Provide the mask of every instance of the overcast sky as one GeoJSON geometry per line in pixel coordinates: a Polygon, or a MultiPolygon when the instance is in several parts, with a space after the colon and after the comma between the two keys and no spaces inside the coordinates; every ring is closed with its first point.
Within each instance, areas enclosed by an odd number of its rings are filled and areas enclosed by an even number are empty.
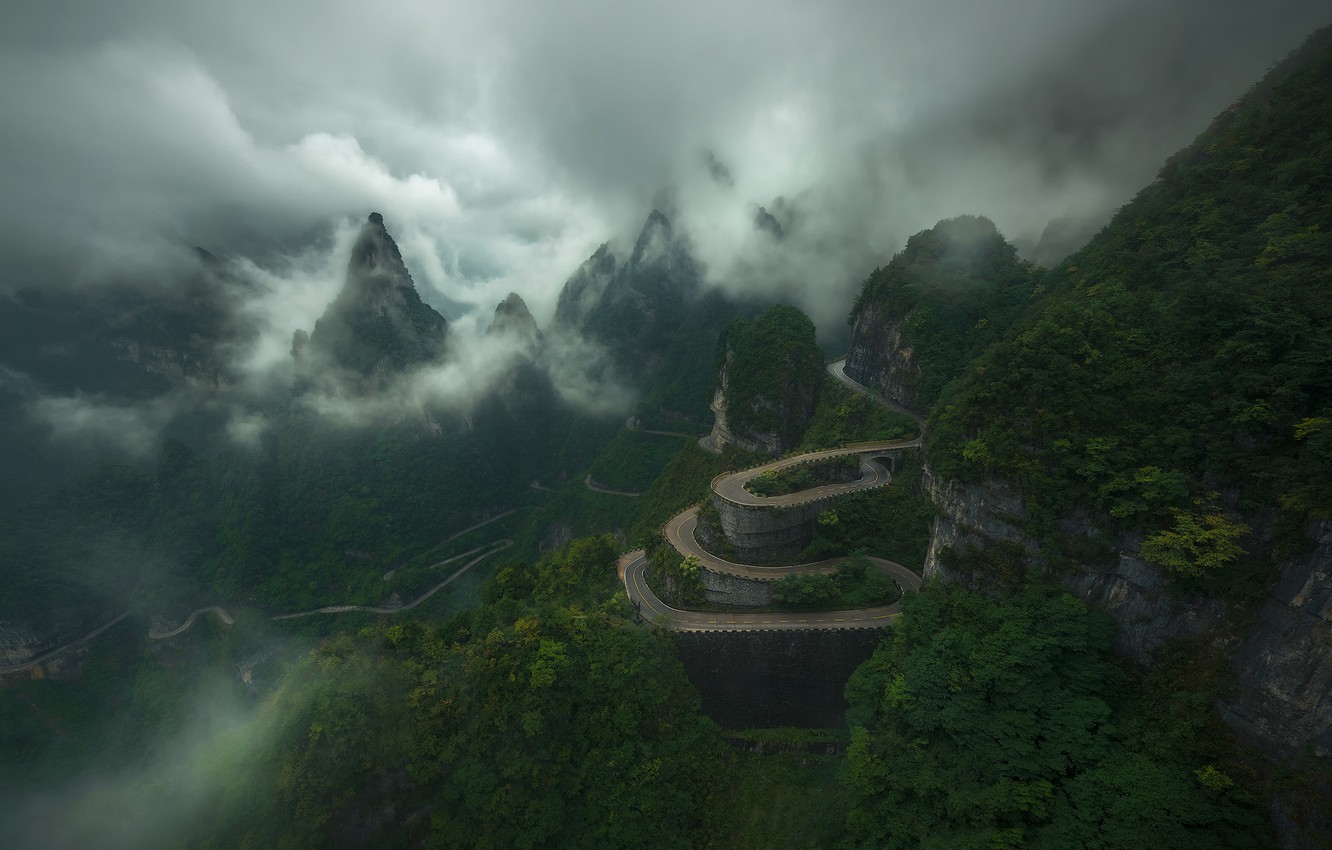
{"type": "Polygon", "coordinates": [[[1105,216],[1150,180],[1161,163],[1331,15],[1318,2],[1205,0],[879,0],[639,3],[587,0],[347,3],[330,0],[194,3],[171,0],[10,0],[0,30],[0,247],[8,261],[1,287],[135,272],[183,243],[272,266],[275,256],[380,210],[400,244],[427,301],[440,294],[490,308],[512,289],[522,293],[543,322],[564,279],[602,240],[632,234],[654,202],[668,197],[719,284],[797,299],[823,324],[843,318],[860,276],[938,218],[963,213],[988,214],[1011,239],[1034,242],[1052,217],[1105,216]],[[750,227],[752,205],[792,198],[802,224],[776,249],[750,227]],[[709,152],[730,172],[731,181],[716,181],[706,164],[709,152]]]}

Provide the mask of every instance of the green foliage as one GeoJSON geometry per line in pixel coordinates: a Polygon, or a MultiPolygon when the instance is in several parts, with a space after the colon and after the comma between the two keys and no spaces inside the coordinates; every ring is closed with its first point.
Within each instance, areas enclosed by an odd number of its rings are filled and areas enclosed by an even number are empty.
{"type": "Polygon", "coordinates": [[[807,463],[801,463],[784,469],[768,471],[748,481],[745,489],[756,495],[769,497],[787,494],[829,483],[838,483],[859,480],[860,460],[859,455],[844,455],[807,463]]]}
{"type": "Polygon", "coordinates": [[[901,595],[899,589],[894,581],[863,556],[856,556],[839,564],[835,574],[797,574],[784,577],[777,581],[773,588],[773,600],[778,603],[804,609],[845,609],[877,606],[891,603],[901,595]]]}
{"type": "Polygon", "coordinates": [[[1026,305],[1040,278],[1040,272],[1017,258],[1016,249],[1001,236],[988,218],[964,216],[939,222],[934,228],[912,235],[904,249],[866,279],[848,320],[853,324],[871,307],[879,312],[879,320],[900,322],[901,346],[911,349],[913,361],[919,368],[919,375],[903,375],[920,409],[928,409],[938,397],[943,387],[990,344],[999,339],[1026,305]]]}
{"type": "Polygon", "coordinates": [[[1195,577],[1205,576],[1235,561],[1244,553],[1237,541],[1251,529],[1230,519],[1219,509],[1210,506],[1202,513],[1171,508],[1171,513],[1175,521],[1173,527],[1152,534],[1142,544],[1141,553],[1145,559],[1178,574],[1195,577]]]}
{"type": "Polygon", "coordinates": [[[853,740],[848,753],[848,781],[858,799],[847,820],[853,846],[894,848],[1097,847],[1267,847],[1267,827],[1254,799],[1207,770],[1213,759],[1202,751],[1209,699],[1182,699],[1176,683],[1159,692],[1110,660],[1110,623],[1067,594],[1030,585],[998,603],[957,588],[932,587],[906,601],[906,612],[891,637],[847,684],[853,740]]]}
{"type": "Polygon", "coordinates": [[[641,492],[647,490],[661,473],[663,469],[680,451],[684,443],[681,438],[652,435],[623,428],[593,463],[589,471],[596,482],[608,488],[633,492],[641,492]]]}
{"type": "Polygon", "coordinates": [[[654,545],[650,552],[653,569],[653,586],[659,588],[664,599],[678,607],[695,607],[705,603],[705,588],[701,575],[702,566],[697,557],[691,556],[681,559],[673,549],[664,545],[654,545]]]}
{"type": "Polygon", "coordinates": [[[811,320],[795,307],[779,305],[769,309],[753,321],[734,319],[724,330],[718,342],[719,365],[726,364],[727,383],[726,387],[728,425],[737,434],[775,433],[784,445],[795,445],[803,433],[812,406],[815,387],[823,371],[823,356],[815,341],[815,329],[811,320]]]}
{"type": "Polygon", "coordinates": [[[703,813],[706,839],[699,846],[708,850],[807,850],[833,847],[841,835],[850,799],[849,791],[840,780],[844,759],[839,756],[817,756],[800,753],[751,754],[729,749],[725,752],[726,769],[719,793],[711,798],[703,813]]]}
{"type": "Polygon", "coordinates": [[[918,434],[919,428],[911,417],[890,410],[862,394],[856,393],[836,380],[821,380],[817,386],[815,411],[796,451],[803,452],[832,448],[858,442],[909,438],[918,434]]]}
{"type": "Polygon", "coordinates": [[[1106,513],[1113,530],[1146,533],[1150,556],[1182,573],[1214,572],[1217,589],[1225,582],[1216,565],[1237,559],[1235,524],[1215,511],[1195,512],[1192,501],[1212,491],[1228,492],[1227,510],[1242,514],[1280,504],[1290,527],[1329,513],[1332,500],[1332,438],[1320,423],[1332,419],[1332,208],[1323,202],[1332,170],[1332,56],[1324,40],[1297,63],[1279,69],[1162,169],[1160,178],[1127,204],[1097,238],[1044,281],[1048,293],[944,393],[931,418],[930,464],[943,476],[975,481],[993,474],[1019,485],[1040,537],[1076,506],[1106,513]]]}
{"type": "Polygon", "coordinates": [[[801,553],[798,560],[804,562],[859,551],[896,561],[913,569],[921,569],[929,540],[930,528],[936,512],[928,496],[919,491],[921,469],[919,455],[914,452],[898,453],[898,468],[890,486],[839,497],[832,509],[837,522],[824,522],[821,517],[810,545],[801,553]]]}
{"type": "Polygon", "coordinates": [[[720,456],[704,451],[695,443],[689,443],[666,466],[662,473],[636,502],[633,517],[628,527],[628,537],[637,545],[645,545],[659,538],[661,527],[673,516],[697,501],[707,490],[713,477],[729,468],[737,468],[746,464],[729,446],[727,455],[720,456]]]}
{"type": "Polygon", "coordinates": [[[798,607],[824,607],[835,599],[837,588],[832,577],[828,575],[814,573],[812,574],[795,574],[786,576],[777,581],[773,588],[773,598],[775,602],[798,607]]]}
{"type": "Polygon", "coordinates": [[[682,847],[698,844],[699,815],[722,773],[716,728],[699,713],[697,698],[664,635],[632,625],[624,601],[611,598],[616,550],[610,537],[578,540],[526,570],[502,571],[488,603],[464,619],[441,625],[386,623],[322,644],[290,675],[272,707],[271,743],[248,764],[248,782],[224,808],[223,822],[202,824],[199,846],[325,846],[334,836],[357,830],[375,847],[631,846],[682,847]],[[376,820],[384,810],[398,812],[392,823],[376,820]],[[407,818],[411,811],[429,812],[425,818],[407,818]]]}

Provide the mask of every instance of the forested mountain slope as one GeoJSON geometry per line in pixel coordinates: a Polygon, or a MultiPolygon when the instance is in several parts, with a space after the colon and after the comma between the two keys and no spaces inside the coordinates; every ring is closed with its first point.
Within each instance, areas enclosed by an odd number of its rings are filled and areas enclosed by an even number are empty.
{"type": "Polygon", "coordinates": [[[1109,610],[1119,622],[1119,648],[1144,663],[1166,639],[1212,633],[1238,670],[1239,693],[1225,708],[1234,723],[1271,749],[1331,751],[1332,611],[1327,604],[1332,501],[1332,38],[1325,29],[1222,115],[1189,147],[1170,159],[1150,184],[1085,248],[1047,275],[1025,316],[946,390],[931,414],[927,443],[932,492],[941,511],[926,569],[989,584],[1014,581],[1032,556],[1069,588],[1109,610]]]}
{"type": "Polygon", "coordinates": [[[1016,250],[985,217],[963,216],[943,221],[909,238],[906,247],[866,279],[849,318],[854,330],[845,368],[849,377],[883,392],[889,399],[910,409],[927,410],[937,399],[942,388],[991,343],[998,340],[1027,303],[1040,271],[1017,259],[1016,250]]]}

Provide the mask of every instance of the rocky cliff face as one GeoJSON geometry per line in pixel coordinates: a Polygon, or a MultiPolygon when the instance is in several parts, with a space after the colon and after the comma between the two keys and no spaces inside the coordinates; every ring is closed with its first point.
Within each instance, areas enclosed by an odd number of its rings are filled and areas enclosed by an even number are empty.
{"type": "MultiPolygon", "coordinates": [[[[1280,564],[1279,579],[1233,655],[1239,686],[1236,695],[1222,704],[1222,714],[1231,726],[1269,753],[1311,751],[1322,758],[1332,754],[1332,523],[1324,522],[1310,531],[1317,545],[1310,553],[1280,564]]],[[[1221,648],[1235,645],[1232,611],[1226,603],[1209,597],[1174,593],[1161,569],[1140,559],[1134,539],[1115,540],[1112,562],[1104,566],[1080,564],[1068,571],[1049,571],[1049,577],[1092,605],[1113,617],[1117,624],[1116,650],[1140,664],[1149,664],[1155,651],[1169,640],[1212,635],[1221,648]]],[[[934,522],[924,573],[976,587],[996,584],[1001,578],[959,568],[950,554],[972,547],[982,550],[1004,547],[1025,559],[1037,559],[1038,541],[1023,533],[1023,501],[1015,489],[1000,481],[971,484],[940,480],[926,467],[924,482],[940,513],[934,522]]],[[[1087,534],[1093,529],[1085,519],[1070,518],[1063,524],[1065,532],[1087,534]]]]}
{"type": "Polygon", "coordinates": [[[543,336],[535,320],[523,299],[516,292],[510,294],[497,306],[490,325],[487,329],[487,335],[507,337],[516,342],[525,353],[532,353],[543,344],[543,336]]]}
{"type": "Polygon", "coordinates": [[[559,295],[555,313],[556,324],[571,328],[578,327],[584,319],[600,301],[620,265],[618,258],[607,243],[603,243],[575,272],[566,282],[559,295]]]}
{"type": "Polygon", "coordinates": [[[306,344],[295,343],[293,351],[316,371],[337,370],[349,385],[364,393],[383,388],[394,375],[414,366],[442,358],[447,337],[447,321],[421,300],[395,242],[387,232],[381,214],[371,213],[353,248],[343,289],[310,334],[306,344]]]}
{"type": "MultiPolygon", "coordinates": [[[[1220,629],[1226,621],[1227,605],[1202,596],[1181,596],[1172,592],[1163,571],[1139,558],[1134,540],[1115,540],[1109,564],[1078,564],[1070,570],[1047,570],[1049,578],[1112,617],[1118,626],[1114,648],[1140,665],[1148,664],[1156,650],[1169,640],[1192,637],[1220,629]]],[[[924,573],[980,588],[1003,579],[992,574],[968,572],[957,567],[957,554],[969,549],[988,550],[1003,546],[1025,561],[1041,564],[1039,541],[1027,535],[1022,528],[1026,519],[1020,494],[1004,482],[995,480],[965,485],[955,481],[941,481],[926,466],[923,483],[940,512],[934,523],[924,573]]],[[[1095,534],[1094,526],[1083,516],[1065,519],[1061,530],[1071,534],[1095,534]]]]}
{"type": "Polygon", "coordinates": [[[797,446],[814,412],[815,390],[824,373],[823,356],[816,343],[814,325],[798,308],[777,304],[752,321],[737,319],[726,327],[719,344],[720,366],[711,407],[714,413],[713,444],[719,447],[729,444],[754,452],[779,455],[797,446]]]}
{"type": "Polygon", "coordinates": [[[875,388],[891,401],[911,410],[920,409],[916,388],[919,380],[920,369],[914,358],[912,348],[904,343],[902,337],[903,317],[888,316],[884,305],[871,302],[857,314],[853,326],[852,339],[845,367],[846,374],[863,385],[875,388]]]}
{"type": "Polygon", "coordinates": [[[789,381],[780,396],[773,398],[762,396],[754,400],[751,413],[758,412],[760,421],[770,423],[770,427],[760,428],[733,427],[728,411],[729,371],[734,358],[733,352],[728,352],[720,371],[718,385],[711,405],[714,415],[713,440],[715,446],[733,445],[747,451],[779,456],[795,447],[804,431],[813,412],[815,381],[789,381]]]}
{"type": "Polygon", "coordinates": [[[1238,681],[1237,693],[1222,705],[1223,717],[1245,737],[1292,752],[1307,750],[1319,758],[1332,757],[1332,522],[1324,521],[1311,528],[1308,535],[1316,544],[1310,553],[1281,563],[1277,581],[1234,657],[1238,681]]]}

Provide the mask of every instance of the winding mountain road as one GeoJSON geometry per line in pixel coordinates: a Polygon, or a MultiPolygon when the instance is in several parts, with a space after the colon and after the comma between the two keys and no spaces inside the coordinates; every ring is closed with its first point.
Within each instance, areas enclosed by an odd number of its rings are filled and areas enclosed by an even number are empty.
{"type": "Polygon", "coordinates": [[[117,624],[133,613],[132,609],[121,614],[98,628],[75,640],[35,657],[25,661],[0,667],[0,675],[8,674],[21,671],[41,664],[50,659],[68,650],[86,643],[117,624]]]}
{"type": "MultiPolygon", "coordinates": [[[[748,470],[720,475],[713,479],[711,489],[720,499],[749,508],[783,508],[884,486],[892,480],[890,471],[873,458],[877,454],[922,446],[921,436],[910,439],[867,442],[783,458],[748,470]],[[861,456],[860,477],[856,481],[826,484],[778,496],[759,496],[744,489],[747,483],[762,474],[852,453],[861,456]]],[[[871,608],[814,612],[706,612],[677,609],[660,600],[647,582],[647,557],[641,549],[624,555],[617,566],[628,596],[643,620],[674,631],[730,631],[883,628],[901,614],[901,602],[871,608]]],[[[749,580],[774,581],[788,575],[832,572],[850,556],[837,557],[799,565],[767,566],[736,563],[711,554],[699,544],[695,536],[699,508],[695,505],[672,518],[663,528],[664,539],[683,557],[696,557],[704,569],[749,580]]],[[[871,556],[874,566],[892,578],[905,592],[917,592],[923,583],[917,574],[899,563],[871,556]]],[[[881,405],[906,413],[922,424],[924,420],[844,375],[844,359],[828,365],[828,372],[858,393],[866,394],[881,405]]]]}
{"type": "Polygon", "coordinates": [[[199,616],[210,612],[215,613],[224,624],[229,626],[234,624],[234,619],[229,613],[219,606],[208,606],[194,611],[190,614],[183,624],[173,630],[166,632],[158,632],[151,629],[147,637],[151,640],[158,640],[167,639],[178,635],[188,630],[199,616]]]}
{"type": "MultiPolygon", "coordinates": [[[[647,558],[643,550],[636,550],[623,557],[621,568],[627,593],[643,619],[657,626],[675,631],[708,631],[712,632],[776,630],[842,629],[881,628],[889,624],[901,614],[901,601],[889,605],[862,609],[815,612],[718,613],[682,610],[672,607],[655,595],[646,579],[647,558]]],[[[914,574],[902,568],[912,579],[910,590],[918,590],[921,582],[914,574]]]]}
{"type": "Polygon", "coordinates": [[[812,452],[781,459],[750,469],[718,476],[712,482],[713,491],[732,504],[751,507],[788,507],[887,485],[892,480],[888,469],[871,458],[876,454],[921,446],[921,438],[917,438],[868,442],[812,452]],[[752,480],[766,473],[785,470],[800,465],[852,454],[861,455],[861,477],[854,481],[827,484],[778,496],[761,496],[750,492],[745,486],[752,480]]]}
{"type": "Polygon", "coordinates": [[[827,372],[850,389],[856,392],[867,396],[887,408],[906,415],[910,417],[922,426],[926,423],[924,417],[916,412],[888,399],[878,392],[860,383],[845,373],[846,357],[826,365],[827,372]]]}

